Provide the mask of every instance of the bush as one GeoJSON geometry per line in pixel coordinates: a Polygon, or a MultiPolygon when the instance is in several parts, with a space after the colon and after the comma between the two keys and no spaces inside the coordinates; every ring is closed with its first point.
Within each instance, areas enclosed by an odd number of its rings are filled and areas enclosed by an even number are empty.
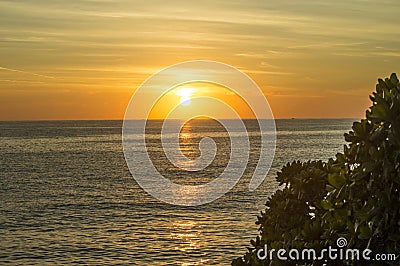
{"type": "MultiPolygon", "coordinates": [[[[373,250],[372,254],[383,253],[400,255],[400,87],[399,80],[394,73],[389,78],[377,80],[376,90],[370,97],[372,105],[366,112],[366,118],[353,123],[352,130],[344,136],[348,144],[344,146],[344,151],[326,162],[318,161],[298,162],[288,163],[277,175],[277,181],[283,186],[267,200],[265,212],[261,212],[256,223],[259,227],[260,235],[250,242],[252,246],[244,256],[233,260],[232,266],[255,265],[322,265],[325,261],[326,265],[365,265],[366,261],[358,260],[346,260],[326,261],[319,260],[297,261],[284,261],[268,258],[262,261],[257,258],[257,251],[267,245],[269,249],[299,249],[312,248],[319,252],[329,246],[336,247],[338,238],[343,237],[347,240],[347,248],[363,250],[367,248],[373,250]]],[[[387,264],[399,265],[398,257],[395,261],[386,261],[387,264]]],[[[372,266],[373,261],[367,263],[372,266]]]]}

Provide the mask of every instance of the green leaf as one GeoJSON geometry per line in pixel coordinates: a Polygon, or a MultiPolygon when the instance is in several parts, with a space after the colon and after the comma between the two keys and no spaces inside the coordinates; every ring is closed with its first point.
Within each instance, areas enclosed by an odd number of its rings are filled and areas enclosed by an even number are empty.
{"type": "Polygon", "coordinates": [[[399,83],[399,81],[395,73],[392,73],[390,77],[390,82],[394,85],[400,84],[399,83]]]}
{"type": "Polygon", "coordinates": [[[321,207],[326,210],[331,210],[333,209],[333,205],[328,201],[326,200],[322,200],[321,203],[321,207]]]}
{"type": "Polygon", "coordinates": [[[358,239],[369,239],[371,237],[372,233],[370,228],[366,225],[363,225],[359,227],[360,233],[358,237],[360,238],[358,239]]]}
{"type": "Polygon", "coordinates": [[[336,188],[339,188],[343,186],[346,182],[346,181],[345,177],[337,174],[328,174],[328,180],[329,184],[330,184],[336,188]]]}

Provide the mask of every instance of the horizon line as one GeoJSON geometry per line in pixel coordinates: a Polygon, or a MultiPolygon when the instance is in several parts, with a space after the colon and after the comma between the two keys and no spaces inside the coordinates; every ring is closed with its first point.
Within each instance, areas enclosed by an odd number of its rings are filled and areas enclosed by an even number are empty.
{"type": "MultiPolygon", "coordinates": [[[[29,119],[1,120],[0,118],[0,122],[46,122],[69,121],[121,121],[121,122],[125,120],[126,119],[29,119]]],[[[261,118],[257,120],[271,120],[271,119],[278,120],[326,120],[345,119],[349,119],[347,120],[354,119],[358,120],[360,119],[364,119],[364,117],[308,117],[300,117],[302,118],[294,117],[285,117],[281,118],[261,118]]],[[[127,120],[140,121],[146,120],[153,121],[162,121],[166,119],[129,119],[127,120]]],[[[238,120],[240,119],[234,118],[220,118],[217,120],[238,120]]],[[[199,120],[216,120],[218,119],[206,118],[196,118],[199,120]]],[[[256,120],[258,119],[256,118],[244,118],[241,120],[256,120]]],[[[185,120],[183,119],[175,118],[177,119],[168,119],[171,120],[185,120]]]]}

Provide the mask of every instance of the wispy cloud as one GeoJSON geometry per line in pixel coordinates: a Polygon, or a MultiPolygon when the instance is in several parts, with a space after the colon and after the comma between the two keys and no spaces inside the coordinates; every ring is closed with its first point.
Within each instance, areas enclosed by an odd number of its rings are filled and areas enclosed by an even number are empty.
{"type": "Polygon", "coordinates": [[[32,72],[19,70],[15,69],[8,68],[2,67],[0,67],[0,70],[5,71],[15,72],[24,74],[31,75],[44,78],[55,79],[55,77],[46,75],[44,75],[32,72]]]}
{"type": "Polygon", "coordinates": [[[276,71],[267,71],[263,70],[249,69],[241,69],[242,71],[246,73],[257,74],[274,75],[282,75],[286,76],[288,75],[292,75],[294,74],[290,72],[276,71]]]}
{"type": "Polygon", "coordinates": [[[323,48],[342,47],[350,47],[364,45],[369,43],[367,42],[359,42],[341,43],[337,43],[333,41],[331,42],[322,42],[304,45],[300,45],[290,46],[287,48],[292,49],[311,48],[323,48]]]}

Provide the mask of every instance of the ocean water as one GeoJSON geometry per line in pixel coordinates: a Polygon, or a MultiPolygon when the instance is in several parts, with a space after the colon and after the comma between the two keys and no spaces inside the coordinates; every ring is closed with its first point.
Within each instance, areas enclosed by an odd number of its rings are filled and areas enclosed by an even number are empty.
{"type": "MultiPolygon", "coordinates": [[[[277,148],[272,166],[263,184],[256,191],[248,192],[248,183],[258,159],[260,133],[254,121],[246,121],[252,147],[249,161],[243,177],[230,193],[211,203],[195,207],[172,206],[155,199],[142,190],[131,175],[124,159],[121,138],[122,121],[56,121],[0,122],[0,264],[21,265],[87,264],[100,265],[120,264],[141,265],[230,265],[231,260],[243,254],[251,239],[257,235],[256,215],[264,208],[265,200],[278,188],[274,178],[278,170],[288,162],[295,160],[327,159],[343,149],[343,134],[351,128],[353,119],[289,119],[276,121],[277,129],[277,148]]],[[[148,124],[146,140],[152,161],[159,172],[174,182],[184,184],[198,184],[208,182],[223,172],[229,160],[230,144],[227,132],[216,122],[205,120],[199,120],[187,125],[182,132],[181,149],[188,158],[199,157],[198,142],[204,135],[214,138],[218,148],[215,160],[204,171],[188,173],[172,165],[163,154],[160,139],[161,121],[155,121],[148,124]]]]}

